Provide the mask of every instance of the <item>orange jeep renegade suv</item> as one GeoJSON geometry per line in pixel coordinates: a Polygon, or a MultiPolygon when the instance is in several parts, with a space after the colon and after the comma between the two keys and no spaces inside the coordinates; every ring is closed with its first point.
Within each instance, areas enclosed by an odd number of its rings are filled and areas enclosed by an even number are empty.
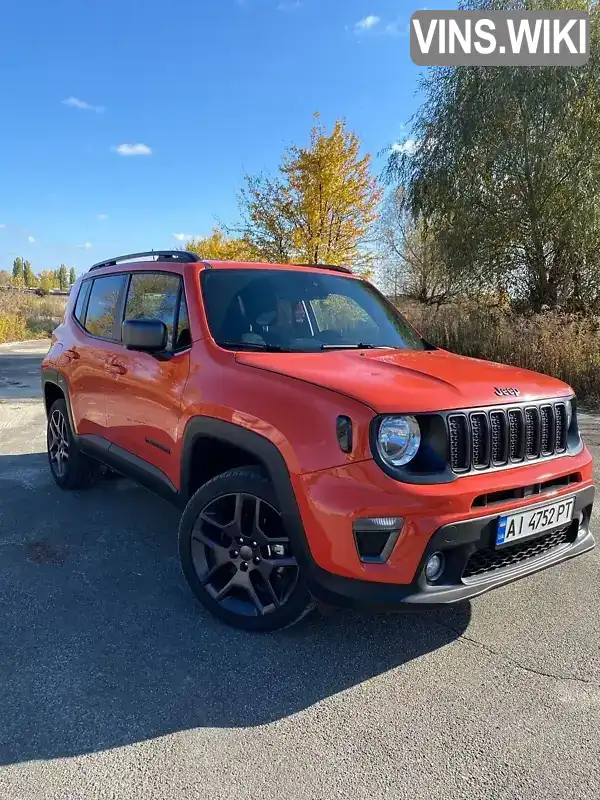
{"type": "Polygon", "coordinates": [[[581,440],[573,391],[560,381],[528,371],[453,355],[426,342],[373,286],[341,267],[209,262],[182,250],[122,256],[93,266],[74,286],[63,323],[57,328],[42,367],[50,469],[63,490],[89,487],[105,465],[184,507],[179,532],[180,559],[187,582],[201,603],[223,621],[246,629],[266,631],[291,625],[311,610],[315,599],[331,604],[384,609],[431,606],[464,600],[582,553],[595,546],[589,528],[594,492],[591,455],[581,440]]]}

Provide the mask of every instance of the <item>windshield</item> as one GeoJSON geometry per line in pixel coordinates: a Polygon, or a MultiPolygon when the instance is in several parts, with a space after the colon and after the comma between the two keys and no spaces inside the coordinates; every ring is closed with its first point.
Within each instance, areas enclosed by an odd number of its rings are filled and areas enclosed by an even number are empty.
{"type": "Polygon", "coordinates": [[[427,344],[391,304],[369,283],[340,275],[286,270],[216,269],[203,271],[201,279],[205,308],[211,333],[218,345],[232,349],[313,352],[335,349],[383,348],[427,350],[427,344]]]}

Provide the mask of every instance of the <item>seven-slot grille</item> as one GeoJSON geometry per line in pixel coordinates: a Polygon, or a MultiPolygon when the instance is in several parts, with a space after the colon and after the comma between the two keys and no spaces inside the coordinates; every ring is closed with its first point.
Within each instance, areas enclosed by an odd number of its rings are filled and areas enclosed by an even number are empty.
{"type": "Polygon", "coordinates": [[[449,414],[448,419],[450,462],[452,470],[457,473],[479,470],[548,457],[566,452],[568,429],[567,407],[565,402],[555,402],[505,409],[478,410],[449,414]]]}

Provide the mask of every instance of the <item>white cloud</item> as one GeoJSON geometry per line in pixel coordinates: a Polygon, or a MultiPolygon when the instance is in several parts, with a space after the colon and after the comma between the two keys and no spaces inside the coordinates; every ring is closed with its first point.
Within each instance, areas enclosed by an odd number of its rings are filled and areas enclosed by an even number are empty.
{"type": "Polygon", "coordinates": [[[391,148],[392,152],[411,155],[414,154],[418,147],[418,143],[414,138],[409,138],[402,142],[397,142],[393,144],[391,148]]]}
{"type": "Polygon", "coordinates": [[[103,213],[100,213],[96,215],[96,218],[99,220],[104,221],[108,219],[108,215],[103,213]]]}
{"type": "Polygon", "coordinates": [[[194,238],[193,235],[185,233],[173,233],[173,238],[181,242],[189,240],[193,238],[194,238]]]}
{"type": "Polygon", "coordinates": [[[374,28],[379,24],[380,20],[379,16],[373,15],[368,15],[355,24],[354,29],[357,33],[370,30],[374,28]]]}
{"type": "Polygon", "coordinates": [[[91,249],[93,245],[89,242],[86,241],[85,243],[78,245],[75,246],[79,249],[91,249]]]}
{"type": "Polygon", "coordinates": [[[104,112],[105,107],[91,104],[86,101],[79,99],[72,96],[62,100],[63,104],[76,109],[93,111],[100,114],[104,112]]]}
{"type": "Polygon", "coordinates": [[[152,154],[152,149],[144,143],[125,143],[119,145],[114,148],[119,155],[124,156],[148,156],[152,154]]]}
{"type": "Polygon", "coordinates": [[[27,238],[28,242],[32,244],[36,242],[36,240],[34,236],[30,235],[27,238]]]}

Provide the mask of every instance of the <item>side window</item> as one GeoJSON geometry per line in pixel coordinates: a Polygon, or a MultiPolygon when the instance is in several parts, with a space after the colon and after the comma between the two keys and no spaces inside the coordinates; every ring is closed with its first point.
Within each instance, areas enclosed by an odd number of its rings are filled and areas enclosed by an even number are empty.
{"type": "Polygon", "coordinates": [[[78,296],[76,302],[73,314],[76,319],[83,325],[84,323],[83,314],[91,286],[91,281],[86,281],[81,284],[78,296]]]}
{"type": "Polygon", "coordinates": [[[173,333],[181,280],[179,275],[163,273],[149,273],[137,272],[132,274],[127,299],[124,318],[129,320],[142,319],[149,319],[160,320],[166,325],[168,333],[167,349],[173,349],[173,333]]]}
{"type": "Polygon", "coordinates": [[[177,335],[175,341],[175,350],[180,350],[191,346],[192,341],[186,300],[184,291],[183,290],[181,297],[178,319],[178,324],[177,335]]]}
{"type": "Polygon", "coordinates": [[[90,334],[107,339],[114,339],[114,326],[118,301],[120,293],[125,281],[125,274],[109,276],[95,279],[92,286],[85,321],[85,328],[90,334]]]}

